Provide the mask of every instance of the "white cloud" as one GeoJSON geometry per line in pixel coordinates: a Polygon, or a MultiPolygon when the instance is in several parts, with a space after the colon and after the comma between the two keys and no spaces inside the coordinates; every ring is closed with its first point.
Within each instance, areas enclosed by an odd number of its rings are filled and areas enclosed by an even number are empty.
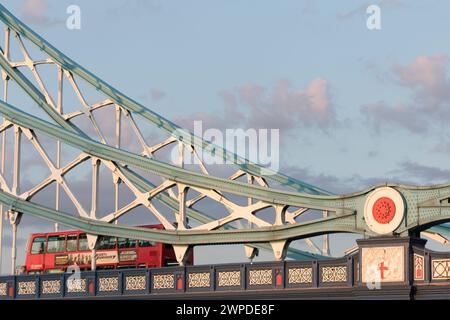
{"type": "Polygon", "coordinates": [[[450,107],[450,80],[447,74],[448,58],[446,54],[437,54],[428,56],[420,55],[407,65],[395,65],[391,67],[390,73],[396,84],[407,88],[411,94],[409,99],[401,103],[391,103],[383,101],[368,103],[361,107],[361,111],[378,132],[383,128],[391,129],[396,127],[403,128],[413,133],[422,134],[429,132],[431,128],[440,126],[445,127],[450,117],[448,111],[450,107]]]}
{"type": "Polygon", "coordinates": [[[315,78],[303,88],[294,88],[290,80],[279,80],[271,89],[255,83],[248,83],[229,90],[223,90],[218,93],[224,103],[224,109],[220,112],[200,112],[187,115],[180,115],[173,118],[175,122],[184,126],[190,128],[195,120],[204,120],[205,126],[217,128],[231,127],[279,129],[287,131],[301,127],[328,129],[337,125],[334,107],[331,97],[328,81],[322,78],[315,78]]]}

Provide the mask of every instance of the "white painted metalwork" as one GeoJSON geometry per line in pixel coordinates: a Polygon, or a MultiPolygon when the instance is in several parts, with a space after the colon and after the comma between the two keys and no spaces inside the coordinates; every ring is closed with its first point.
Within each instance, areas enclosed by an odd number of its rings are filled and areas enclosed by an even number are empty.
{"type": "MultiPolygon", "coordinates": [[[[51,184],[55,184],[55,210],[61,210],[61,194],[65,193],[72,203],[80,217],[103,221],[117,224],[120,218],[137,207],[142,206],[168,230],[211,230],[231,227],[234,222],[245,221],[247,228],[276,226],[296,223],[296,218],[305,212],[308,208],[295,208],[293,212],[288,211],[289,206],[276,204],[248,197],[246,206],[218,190],[200,187],[189,186],[170,179],[164,179],[159,184],[151,182],[131,169],[119,163],[94,157],[82,151],[66,165],[61,164],[62,148],[62,141],[56,141],[56,154],[54,160],[42,146],[39,136],[32,130],[16,125],[5,119],[0,127],[2,138],[0,179],[1,189],[28,201],[51,184]],[[20,157],[22,150],[21,138],[28,140],[34,148],[25,152],[35,152],[43,161],[50,172],[49,176],[36,185],[27,190],[20,190],[20,157]],[[87,161],[91,162],[91,181],[92,192],[91,207],[89,211],[85,209],[68,183],[66,176],[87,161]],[[99,187],[99,177],[100,167],[104,167],[110,172],[114,189],[114,210],[101,216],[98,209],[98,204],[101,193],[99,187]],[[14,163],[12,185],[8,184],[5,174],[6,131],[14,131],[14,163]],[[197,207],[206,200],[215,202],[222,207],[221,218],[213,218],[201,213],[197,207]],[[119,184],[128,189],[135,196],[132,201],[120,207],[119,184]],[[275,212],[274,224],[256,215],[266,208],[273,208],[275,212]],[[154,203],[162,203],[171,211],[171,215],[160,211],[154,203]],[[194,215],[200,224],[192,226],[188,220],[188,215],[194,215]],[[191,192],[197,194],[190,197],[191,192]]],[[[136,114],[110,96],[104,96],[101,100],[90,102],[91,98],[80,85],[80,80],[70,68],[50,56],[42,58],[33,58],[28,48],[28,44],[16,30],[5,27],[5,42],[1,57],[3,63],[2,77],[4,84],[3,101],[8,102],[8,81],[14,81],[45,111],[60,125],[74,129],[92,139],[120,148],[129,149],[129,146],[123,144],[123,124],[126,123],[130,132],[136,139],[142,155],[153,158],[178,144],[178,167],[186,168],[185,152],[189,152],[196,160],[198,171],[209,176],[211,171],[199,155],[198,145],[187,143],[168,133],[159,141],[149,143],[144,130],[135,118],[136,114]],[[40,68],[45,65],[56,68],[57,95],[51,93],[49,81],[42,76],[40,68]],[[78,108],[74,111],[66,111],[64,104],[66,94],[71,91],[78,100],[78,108]],[[10,34],[14,36],[16,47],[23,57],[14,59],[10,57],[11,47],[10,34]],[[99,121],[97,115],[100,110],[115,113],[112,121],[99,121]],[[114,127],[114,138],[108,138],[105,134],[104,127],[112,123],[114,127]],[[80,131],[76,124],[80,121],[90,125],[90,131],[80,131]],[[29,77],[25,75],[24,70],[28,70],[29,77]],[[65,80],[70,86],[64,88],[65,80]]],[[[264,176],[255,175],[240,168],[228,178],[234,181],[244,177],[248,184],[255,184],[268,189],[269,185],[264,176]]],[[[12,269],[16,269],[16,235],[21,213],[9,212],[9,218],[12,228],[13,239],[12,258],[12,269]]],[[[283,259],[286,253],[286,241],[275,241],[271,243],[276,259],[283,259]]],[[[189,250],[188,246],[175,245],[174,247],[179,263],[183,264],[189,250]]],[[[96,236],[88,235],[89,245],[94,258],[96,236]]],[[[246,252],[252,257],[256,252],[255,247],[246,245],[246,252]]],[[[328,253],[328,236],[324,239],[323,252],[328,253]]],[[[0,221],[0,257],[2,250],[2,226],[0,221]]],[[[314,250],[319,249],[308,238],[307,242],[314,250]]],[[[54,229],[58,230],[59,225],[55,222],[54,229]]],[[[0,208],[0,213],[5,212],[4,208],[0,208]]],[[[95,257],[92,262],[95,269],[95,257]]]]}

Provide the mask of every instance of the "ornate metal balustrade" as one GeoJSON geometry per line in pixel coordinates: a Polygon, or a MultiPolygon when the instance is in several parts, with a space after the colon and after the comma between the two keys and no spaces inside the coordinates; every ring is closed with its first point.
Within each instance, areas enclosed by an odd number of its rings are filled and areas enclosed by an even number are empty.
{"type": "Polygon", "coordinates": [[[79,275],[66,273],[62,274],[27,275],[0,277],[0,299],[43,299],[66,298],[70,299],[113,298],[140,298],[149,299],[156,298],[217,297],[255,297],[271,295],[275,299],[292,295],[308,298],[333,297],[353,298],[358,297],[364,298],[391,295],[406,298],[416,295],[418,297],[447,297],[450,293],[450,253],[438,253],[423,248],[424,242],[418,239],[390,238],[361,240],[359,249],[356,253],[342,258],[324,261],[318,260],[273,262],[245,264],[230,264],[206,266],[194,266],[83,272],[79,275]],[[391,251],[394,256],[400,251],[404,265],[387,264],[384,268],[377,268],[377,271],[387,272],[389,265],[392,274],[382,276],[379,284],[368,278],[368,265],[360,266],[360,261],[367,261],[367,252],[381,248],[385,248],[386,262],[391,251]],[[398,267],[400,278],[397,282],[394,267],[398,267]]]}

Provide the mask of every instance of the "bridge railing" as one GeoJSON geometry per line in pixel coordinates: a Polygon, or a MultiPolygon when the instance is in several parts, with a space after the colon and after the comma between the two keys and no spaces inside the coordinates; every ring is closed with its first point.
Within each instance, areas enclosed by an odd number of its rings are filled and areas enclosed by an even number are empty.
{"type": "MultiPolygon", "coordinates": [[[[195,266],[133,269],[104,270],[76,273],[6,276],[0,278],[0,299],[41,299],[64,298],[101,298],[123,296],[132,297],[160,295],[171,296],[186,294],[203,296],[207,293],[217,292],[222,294],[251,291],[256,292],[283,290],[322,289],[326,291],[336,291],[340,289],[351,288],[367,290],[366,285],[360,282],[359,253],[343,258],[328,260],[264,262],[240,264],[204,265],[195,266]]],[[[402,284],[420,286],[450,284],[450,254],[435,252],[414,246],[408,255],[408,269],[412,271],[411,280],[402,284]]],[[[383,287],[390,285],[384,282],[383,287]]],[[[399,285],[394,283],[390,286],[399,285]]]]}
{"type": "Polygon", "coordinates": [[[103,297],[153,295],[165,294],[169,295],[187,293],[203,293],[217,291],[238,291],[271,290],[301,288],[338,287],[352,287],[354,282],[353,271],[353,257],[327,261],[294,261],[241,264],[206,265],[178,267],[106,270],[90,272],[12,276],[0,277],[0,299],[35,299],[103,297]]]}

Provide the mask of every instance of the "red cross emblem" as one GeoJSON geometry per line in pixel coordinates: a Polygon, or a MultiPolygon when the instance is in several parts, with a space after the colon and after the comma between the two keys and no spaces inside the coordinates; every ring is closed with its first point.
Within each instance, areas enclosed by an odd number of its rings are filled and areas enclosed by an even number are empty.
{"type": "Polygon", "coordinates": [[[384,271],[388,270],[388,267],[384,265],[384,262],[381,262],[378,267],[379,272],[380,270],[381,279],[385,279],[384,275],[384,271]]]}

